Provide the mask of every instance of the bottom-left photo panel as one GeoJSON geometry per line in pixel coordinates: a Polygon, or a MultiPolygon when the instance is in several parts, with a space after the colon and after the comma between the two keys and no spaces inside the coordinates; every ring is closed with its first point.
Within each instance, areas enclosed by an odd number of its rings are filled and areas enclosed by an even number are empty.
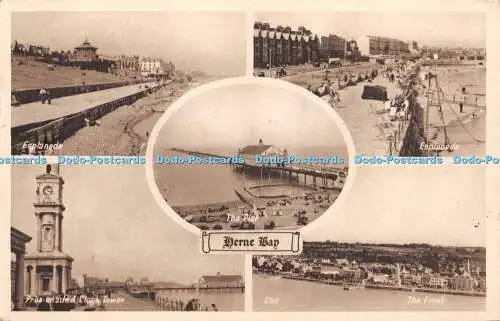
{"type": "Polygon", "coordinates": [[[146,181],[144,167],[136,165],[16,165],[12,167],[11,256],[11,306],[14,311],[243,311],[245,304],[245,259],[243,255],[207,255],[201,253],[198,236],[186,230],[171,219],[157,204],[146,181]]]}

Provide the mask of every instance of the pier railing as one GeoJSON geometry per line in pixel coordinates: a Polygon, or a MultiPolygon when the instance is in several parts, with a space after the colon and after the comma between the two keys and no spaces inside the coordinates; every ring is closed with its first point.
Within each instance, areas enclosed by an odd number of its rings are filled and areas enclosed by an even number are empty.
{"type": "MultiPolygon", "coordinates": [[[[269,169],[274,170],[278,170],[291,171],[295,173],[306,174],[331,175],[336,175],[343,178],[347,176],[348,167],[341,168],[321,166],[320,167],[307,165],[303,164],[299,165],[289,165],[281,166],[278,164],[256,164],[245,163],[241,164],[232,164],[230,165],[239,166],[257,168],[269,169]]],[[[209,157],[226,158],[230,157],[230,156],[197,151],[193,151],[179,148],[173,148],[170,150],[177,152],[194,156],[209,157]]]]}

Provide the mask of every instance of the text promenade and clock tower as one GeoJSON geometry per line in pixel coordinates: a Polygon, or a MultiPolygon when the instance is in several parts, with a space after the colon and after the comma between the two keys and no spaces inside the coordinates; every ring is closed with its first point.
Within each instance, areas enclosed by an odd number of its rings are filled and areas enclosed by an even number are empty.
{"type": "Polygon", "coordinates": [[[59,174],[59,165],[47,165],[45,173],[36,177],[36,201],[34,205],[37,224],[37,249],[36,253],[27,256],[25,260],[26,274],[25,278],[26,282],[26,293],[33,296],[40,295],[50,295],[66,293],[71,276],[72,258],[63,252],[63,240],[62,235],[63,211],[66,209],[62,203],[62,194],[64,181],[59,174]]]}

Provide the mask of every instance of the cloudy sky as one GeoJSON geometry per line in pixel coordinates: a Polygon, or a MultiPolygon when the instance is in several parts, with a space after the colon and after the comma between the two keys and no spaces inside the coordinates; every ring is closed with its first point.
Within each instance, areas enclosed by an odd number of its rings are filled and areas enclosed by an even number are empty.
{"type": "Polygon", "coordinates": [[[158,152],[167,147],[190,148],[204,148],[227,147],[236,148],[257,143],[261,137],[264,143],[277,146],[281,148],[320,147],[340,147],[345,148],[345,143],[340,131],[339,126],[328,113],[314,102],[300,94],[289,90],[260,84],[237,84],[207,91],[189,100],[168,119],[161,131],[156,146],[158,152]]]}
{"type": "Polygon", "coordinates": [[[295,29],[299,26],[304,26],[320,36],[326,35],[330,33],[355,39],[361,36],[370,35],[394,37],[403,40],[416,40],[422,45],[441,46],[485,47],[485,14],[469,12],[465,13],[461,12],[440,13],[432,12],[346,12],[327,13],[313,12],[272,12],[266,13],[260,12],[255,14],[255,21],[268,22],[273,28],[278,25],[289,26],[295,29]]]}
{"type": "Polygon", "coordinates": [[[345,206],[338,212],[327,212],[324,216],[317,220],[318,226],[305,236],[306,240],[354,242],[392,243],[396,244],[413,242],[455,246],[486,246],[485,205],[485,184],[486,172],[484,167],[477,167],[453,165],[444,167],[430,166],[392,166],[376,167],[372,166],[358,167],[351,191],[343,190],[347,195],[345,206]]]}
{"type": "Polygon", "coordinates": [[[99,48],[98,53],[114,56],[118,54],[148,56],[157,56],[173,62],[179,69],[200,70],[215,75],[243,75],[245,71],[246,35],[245,13],[212,13],[180,12],[174,13],[160,12],[16,12],[12,14],[12,40],[48,46],[53,50],[71,50],[86,39],[99,48]]]}
{"type": "MultiPolygon", "coordinates": [[[[76,278],[85,273],[91,276],[107,277],[111,280],[124,281],[129,275],[138,280],[146,276],[151,280],[170,281],[191,285],[202,274],[238,274],[243,276],[244,256],[213,256],[201,254],[199,238],[184,229],[163,212],[155,200],[145,180],[145,171],[143,166],[88,166],[61,166],[61,174],[65,181],[63,195],[63,202],[66,207],[63,224],[63,250],[74,258],[72,277],[76,278]]],[[[28,254],[36,250],[36,221],[33,212],[33,204],[36,194],[35,176],[45,173],[45,166],[19,166],[12,169],[13,190],[12,203],[12,225],[34,238],[28,245],[28,254]]]]}

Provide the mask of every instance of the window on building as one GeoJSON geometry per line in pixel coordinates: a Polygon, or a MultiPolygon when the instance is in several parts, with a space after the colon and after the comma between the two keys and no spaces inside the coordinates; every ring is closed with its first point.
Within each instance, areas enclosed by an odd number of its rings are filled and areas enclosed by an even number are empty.
{"type": "Polygon", "coordinates": [[[43,278],[42,281],[42,290],[45,291],[49,291],[50,287],[49,288],[50,284],[50,279],[48,278],[43,278]]]}

